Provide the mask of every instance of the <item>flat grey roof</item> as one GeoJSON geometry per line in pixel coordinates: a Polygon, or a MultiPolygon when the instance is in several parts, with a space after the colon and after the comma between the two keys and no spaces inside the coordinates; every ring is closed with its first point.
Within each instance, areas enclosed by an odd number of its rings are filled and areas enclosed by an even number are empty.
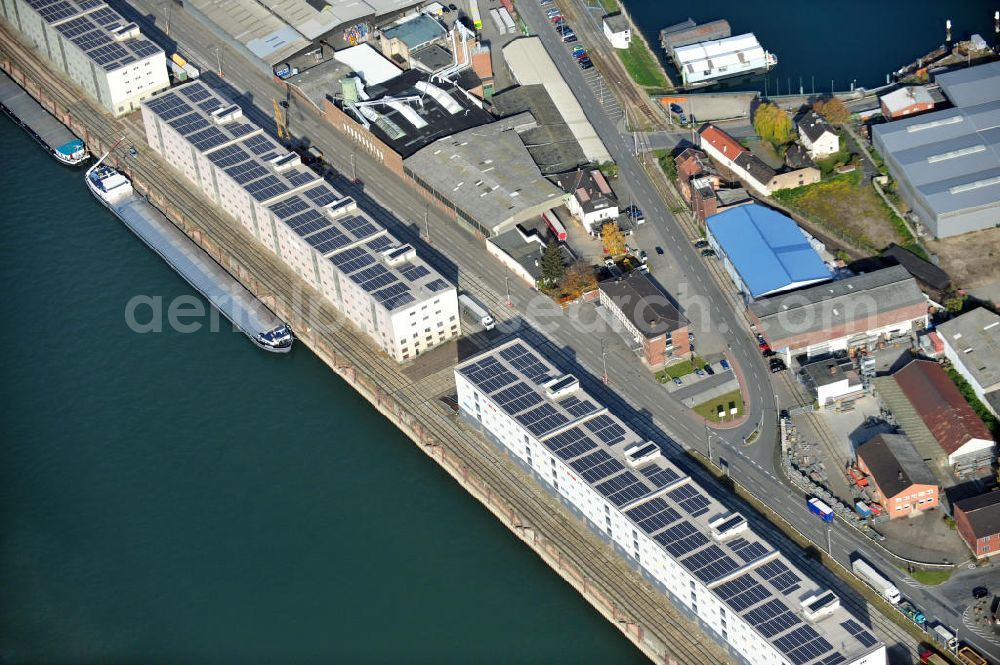
{"type": "Polygon", "coordinates": [[[934,79],[951,102],[957,107],[964,107],[977,105],[996,100],[1000,90],[1000,61],[971,67],[964,67],[953,71],[935,75],[934,79]]]}
{"type": "Polygon", "coordinates": [[[433,142],[404,160],[404,166],[442,195],[447,197],[466,215],[495,233],[527,216],[535,215],[562,204],[567,196],[543,176],[535,164],[515,128],[536,125],[530,114],[524,113],[463,131],[433,142]]]}
{"type": "Polygon", "coordinates": [[[276,65],[309,46],[310,41],[255,0],[185,0],[186,4],[192,7],[212,22],[222,31],[241,43],[251,52],[269,65],[276,65]]]}
{"type": "Polygon", "coordinates": [[[667,298],[665,294],[656,287],[648,276],[637,270],[632,270],[626,277],[612,278],[600,282],[599,287],[629,319],[636,328],[647,338],[656,338],[673,332],[688,325],[688,321],[667,298]]]}
{"type": "Polygon", "coordinates": [[[621,14],[612,14],[604,17],[604,21],[613,33],[619,33],[630,29],[629,23],[625,16],[621,14]]]}
{"type": "Polygon", "coordinates": [[[410,49],[416,48],[442,38],[446,33],[444,26],[436,19],[426,14],[420,14],[415,17],[383,30],[383,38],[390,39],[398,39],[410,49]]]}
{"type": "Polygon", "coordinates": [[[728,537],[714,535],[712,523],[735,515],[663,455],[635,464],[627,459],[626,450],[656,447],[579,386],[575,379],[521,339],[516,338],[460,363],[454,370],[472,384],[490,402],[532,434],[544,446],[663,550],[664,554],[705,585],[715,597],[794,663],[834,662],[833,656],[839,653],[851,661],[878,648],[879,640],[841,605],[829,614],[810,621],[802,619],[802,601],[828,591],[798,569],[796,565],[750,527],[728,537]],[[549,392],[558,385],[562,392],[549,392]]]}
{"type": "Polygon", "coordinates": [[[337,191],[311,171],[298,165],[298,157],[284,149],[258,127],[240,117],[225,121],[213,115],[214,110],[240,111],[200,79],[144,101],[143,106],[183,136],[191,146],[229,176],[251,197],[274,215],[275,223],[282,223],[386,309],[390,311],[436,297],[440,291],[454,287],[405,245],[390,234],[349,198],[337,191]],[[291,163],[290,167],[279,171],[276,164],[291,163]]]}
{"type": "Polygon", "coordinates": [[[882,151],[896,163],[910,186],[917,191],[936,216],[1000,204],[1000,84],[988,94],[993,98],[978,105],[938,111],[875,126],[873,130],[876,143],[882,147],[882,151]]]}
{"type": "Polygon", "coordinates": [[[571,170],[589,162],[580,145],[546,88],[540,83],[513,87],[493,96],[491,102],[495,113],[502,117],[514,115],[527,111],[536,119],[537,127],[519,132],[530,154],[542,173],[547,175],[571,170]]]}
{"type": "Polygon", "coordinates": [[[981,307],[938,325],[937,330],[944,340],[955,350],[960,361],[986,392],[1000,387],[1000,316],[981,307]]]}
{"type": "Polygon", "coordinates": [[[751,311],[763,325],[766,337],[775,343],[797,335],[829,329],[842,329],[852,321],[876,317],[894,310],[926,302],[926,298],[917,285],[915,280],[903,266],[897,265],[872,272],[754,301],[750,306],[751,311]]]}

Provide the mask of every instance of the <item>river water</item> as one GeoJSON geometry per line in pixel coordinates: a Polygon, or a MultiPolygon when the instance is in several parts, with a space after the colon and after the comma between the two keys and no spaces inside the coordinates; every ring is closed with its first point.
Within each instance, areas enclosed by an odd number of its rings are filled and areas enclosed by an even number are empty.
{"type": "MultiPolygon", "coordinates": [[[[977,32],[991,44],[995,43],[993,14],[1000,6],[995,0],[962,0],[958,2],[942,2],[938,0],[892,0],[880,2],[865,0],[844,0],[840,2],[804,2],[800,0],[771,0],[767,2],[724,2],[712,0],[696,3],[681,3],[644,0],[622,0],[629,13],[659,57],[664,55],[659,43],[659,32],[662,28],[679,23],[690,17],[700,24],[717,19],[728,19],[734,35],[753,31],[765,49],[777,55],[778,64],[767,77],[767,92],[798,93],[800,84],[805,94],[829,92],[849,90],[852,85],[872,87],[884,84],[886,75],[914,61],[945,42],[945,19],[952,19],[954,40],[963,40],[977,32]]],[[[749,81],[727,82],[725,88],[765,90],[764,76],[749,81]]]]}
{"type": "Polygon", "coordinates": [[[136,333],[126,325],[125,310],[133,296],[160,297],[165,305],[193,291],[86,192],[81,171],[63,168],[7,119],[0,117],[0,220],[4,241],[0,246],[0,317],[7,342],[0,394],[0,663],[642,663],[642,655],[522,544],[301,344],[285,357],[260,352],[239,332],[136,333]]]}

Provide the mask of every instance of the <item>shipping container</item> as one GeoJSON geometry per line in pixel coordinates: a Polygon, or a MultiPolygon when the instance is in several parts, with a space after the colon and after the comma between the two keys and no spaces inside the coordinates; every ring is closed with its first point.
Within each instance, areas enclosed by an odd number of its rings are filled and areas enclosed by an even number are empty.
{"type": "Polygon", "coordinates": [[[489,13],[491,19],[495,26],[497,30],[501,34],[506,34],[506,27],[498,9],[491,9],[489,13]]]}
{"type": "Polygon", "coordinates": [[[182,68],[188,63],[179,53],[175,53],[171,55],[171,60],[175,63],[182,68]]]}
{"type": "Polygon", "coordinates": [[[478,31],[482,29],[482,21],[478,4],[478,0],[470,0],[470,18],[471,18],[475,29],[478,31]]]}
{"type": "Polygon", "coordinates": [[[565,227],[556,216],[554,211],[550,210],[545,212],[542,216],[548,227],[559,241],[563,242],[567,240],[567,232],[565,227]]]}
{"type": "Polygon", "coordinates": [[[512,16],[516,16],[517,14],[514,8],[512,0],[501,0],[501,4],[512,16]]]}
{"type": "Polygon", "coordinates": [[[182,67],[187,74],[190,79],[197,79],[200,75],[200,70],[190,63],[188,63],[182,67]]]}
{"type": "Polygon", "coordinates": [[[968,646],[963,646],[958,652],[958,658],[964,663],[968,665],[988,665],[988,662],[979,654],[968,646]]]}
{"type": "Polygon", "coordinates": [[[505,26],[508,33],[517,33],[517,28],[513,19],[511,15],[506,8],[500,7],[499,12],[500,16],[505,26]]]}
{"type": "Polygon", "coordinates": [[[864,517],[869,517],[873,514],[871,510],[864,502],[859,500],[855,504],[855,509],[858,514],[864,517]]]}

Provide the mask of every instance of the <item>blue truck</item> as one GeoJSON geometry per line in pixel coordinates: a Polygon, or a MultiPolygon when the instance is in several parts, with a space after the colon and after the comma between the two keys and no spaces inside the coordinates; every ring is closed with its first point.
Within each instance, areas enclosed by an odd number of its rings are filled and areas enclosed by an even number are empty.
{"type": "Polygon", "coordinates": [[[825,522],[833,522],[834,518],[834,511],[824,502],[816,498],[810,498],[807,503],[809,510],[820,517],[825,522]]]}

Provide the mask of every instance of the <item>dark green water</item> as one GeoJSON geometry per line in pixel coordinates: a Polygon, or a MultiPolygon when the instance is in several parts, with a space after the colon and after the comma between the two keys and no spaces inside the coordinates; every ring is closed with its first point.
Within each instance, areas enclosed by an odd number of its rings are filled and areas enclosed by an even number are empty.
{"type": "Polygon", "coordinates": [[[0,401],[0,662],[25,663],[644,663],[635,649],[469,496],[301,345],[285,358],[258,351],[238,333],[135,334],[125,325],[125,304],[138,293],[170,299],[191,292],[187,285],[87,194],[80,172],[61,168],[6,118],[0,119],[2,319],[6,339],[0,401]]]}
{"type": "MultiPolygon", "coordinates": [[[[659,45],[659,32],[662,28],[679,23],[690,17],[700,24],[719,19],[728,19],[734,35],[753,32],[767,50],[778,55],[778,66],[769,73],[767,87],[769,93],[798,93],[800,84],[805,94],[829,92],[832,84],[836,92],[849,90],[853,80],[860,86],[874,87],[885,83],[885,75],[913,62],[945,42],[945,19],[952,19],[954,40],[964,40],[977,32],[990,44],[995,44],[993,14],[1000,6],[995,0],[960,0],[954,3],[935,0],[892,0],[877,2],[866,0],[842,0],[838,2],[804,2],[800,0],[771,0],[767,2],[708,0],[696,3],[680,3],[651,0],[621,0],[651,45],[661,57],[663,52],[659,45]]],[[[756,77],[748,81],[729,81],[726,88],[765,90],[764,77],[756,77]]]]}

